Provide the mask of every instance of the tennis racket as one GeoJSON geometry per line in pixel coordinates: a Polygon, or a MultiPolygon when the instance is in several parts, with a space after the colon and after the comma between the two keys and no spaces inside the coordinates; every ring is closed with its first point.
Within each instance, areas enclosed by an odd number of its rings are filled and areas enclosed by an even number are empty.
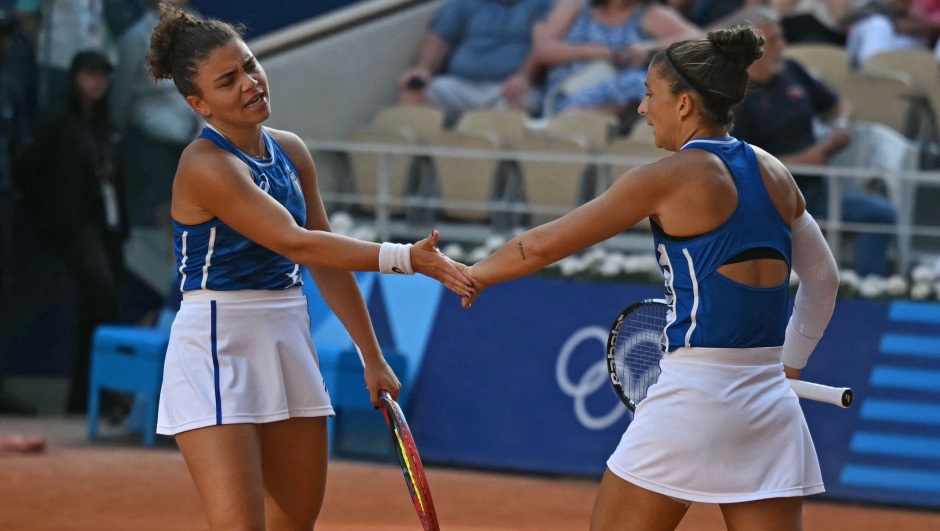
{"type": "MultiPolygon", "coordinates": [[[[660,374],[660,361],[663,357],[662,338],[667,321],[668,304],[663,299],[646,299],[628,306],[613,323],[607,344],[607,363],[611,382],[618,397],[632,412],[646,396],[648,389],[657,382],[660,374]]],[[[849,388],[837,388],[796,380],[788,379],[789,386],[799,397],[831,404],[844,408],[851,407],[853,400],[853,391],[849,388]]]]}
{"type": "Polygon", "coordinates": [[[405,480],[416,511],[424,531],[440,531],[432,499],[424,469],[415,443],[405,418],[397,402],[391,398],[387,391],[382,390],[379,395],[383,405],[382,409],[405,480]]]}

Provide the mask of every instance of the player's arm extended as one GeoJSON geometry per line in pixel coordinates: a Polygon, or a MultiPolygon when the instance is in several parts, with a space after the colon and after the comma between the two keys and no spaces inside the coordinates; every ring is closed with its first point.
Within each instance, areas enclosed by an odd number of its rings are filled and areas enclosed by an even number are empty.
{"type": "MultiPolygon", "coordinates": [[[[334,234],[324,230],[311,230],[298,226],[289,212],[254,183],[247,168],[237,158],[215,149],[199,149],[191,151],[195,146],[190,146],[182,158],[174,187],[174,202],[184,202],[220,219],[237,232],[250,240],[283,256],[295,263],[351,271],[379,271],[379,255],[380,245],[334,234]]],[[[425,240],[412,248],[411,257],[414,270],[438,280],[460,295],[467,294],[467,279],[440,255],[425,240]]]]}
{"type": "MultiPolygon", "coordinates": [[[[635,225],[655,212],[672,193],[670,187],[674,180],[670,178],[672,161],[665,159],[657,163],[632,169],[622,176],[602,195],[558,219],[530,230],[510,241],[488,258],[469,269],[469,274],[478,290],[494,284],[511,280],[533,273],[565,257],[569,256],[610,238],[635,225]]],[[[473,300],[464,298],[464,306],[473,300]]]]}

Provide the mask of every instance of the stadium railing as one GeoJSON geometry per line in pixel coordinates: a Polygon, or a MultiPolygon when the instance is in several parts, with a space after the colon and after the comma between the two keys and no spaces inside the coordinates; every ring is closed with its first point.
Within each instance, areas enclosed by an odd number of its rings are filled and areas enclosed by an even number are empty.
{"type": "MultiPolygon", "coordinates": [[[[426,236],[427,226],[393,219],[391,210],[395,207],[415,207],[432,209],[451,208],[520,214],[564,215],[578,206],[564,207],[504,201],[455,201],[438,198],[414,196],[393,197],[390,191],[392,157],[397,155],[431,157],[582,164],[590,164],[598,169],[597,191],[602,192],[617,176],[610,175],[610,168],[616,166],[637,166],[654,162],[652,158],[589,154],[572,154],[499,150],[489,150],[322,140],[305,140],[307,147],[312,153],[364,153],[378,156],[376,193],[372,195],[343,192],[322,191],[322,197],[325,202],[339,205],[374,204],[374,220],[377,236],[384,240],[391,238],[416,238],[426,236]]],[[[913,225],[913,198],[917,185],[940,186],[940,171],[906,171],[892,172],[891,177],[899,182],[901,195],[908,197],[900,203],[905,206],[899,213],[897,225],[842,222],[841,192],[853,182],[885,177],[885,169],[801,165],[793,165],[788,168],[793,174],[817,175],[827,179],[829,186],[829,219],[819,221],[837,261],[841,265],[843,236],[847,233],[867,232],[894,234],[897,239],[897,263],[899,271],[907,271],[919,255],[932,253],[919,253],[911,247],[914,236],[940,238],[940,226],[913,225]]],[[[492,231],[489,223],[463,223],[451,225],[435,222],[450,241],[480,242],[492,231]]],[[[649,234],[626,232],[606,243],[608,248],[624,251],[649,251],[649,234]]]]}

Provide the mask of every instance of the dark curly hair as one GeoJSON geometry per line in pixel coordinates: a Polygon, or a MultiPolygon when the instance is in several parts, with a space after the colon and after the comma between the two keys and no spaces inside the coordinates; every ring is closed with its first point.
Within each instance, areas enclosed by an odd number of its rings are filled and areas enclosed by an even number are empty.
{"type": "Polygon", "coordinates": [[[203,60],[216,49],[235,39],[241,39],[244,34],[244,28],[213,19],[200,20],[185,11],[174,0],[162,0],[159,5],[160,21],[152,33],[149,52],[147,56],[151,76],[154,80],[172,79],[182,96],[199,95],[199,91],[193,80],[198,72],[198,63],[203,60]]]}
{"type": "Polygon", "coordinates": [[[704,118],[718,125],[730,126],[734,119],[733,108],[742,102],[746,96],[748,84],[748,67],[763,54],[764,39],[761,32],[751,27],[737,26],[732,28],[719,30],[709,33],[706,39],[681,41],[671,45],[664,51],[657,53],[650,63],[671,85],[671,92],[675,97],[684,92],[693,92],[701,98],[704,118]]]}

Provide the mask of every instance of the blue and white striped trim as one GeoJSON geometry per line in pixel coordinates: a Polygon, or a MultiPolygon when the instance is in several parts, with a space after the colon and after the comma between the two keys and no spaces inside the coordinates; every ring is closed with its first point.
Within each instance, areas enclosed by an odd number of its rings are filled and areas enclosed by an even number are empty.
{"type": "Polygon", "coordinates": [[[689,252],[688,249],[683,249],[683,253],[687,260],[693,289],[693,304],[691,312],[691,324],[685,336],[685,347],[691,347],[690,340],[693,332],[696,327],[696,316],[699,303],[699,292],[697,280],[694,268],[694,264],[689,252]]]}
{"type": "Polygon", "coordinates": [[[179,272],[181,276],[180,290],[181,292],[185,291],[186,276],[185,269],[186,263],[188,258],[187,253],[187,243],[188,231],[183,231],[181,239],[181,251],[182,255],[181,264],[179,268],[179,272]]]}
{"type": "Polygon", "coordinates": [[[204,266],[203,267],[203,272],[201,284],[201,289],[207,289],[207,283],[209,275],[209,269],[211,262],[211,258],[214,252],[214,248],[216,236],[216,229],[214,226],[210,231],[210,236],[208,244],[208,248],[204,266]]]}
{"type": "Polygon", "coordinates": [[[728,140],[697,139],[694,139],[689,141],[679,149],[684,149],[694,143],[718,144],[719,145],[728,145],[733,144],[737,142],[737,139],[732,138],[728,140]]]}

